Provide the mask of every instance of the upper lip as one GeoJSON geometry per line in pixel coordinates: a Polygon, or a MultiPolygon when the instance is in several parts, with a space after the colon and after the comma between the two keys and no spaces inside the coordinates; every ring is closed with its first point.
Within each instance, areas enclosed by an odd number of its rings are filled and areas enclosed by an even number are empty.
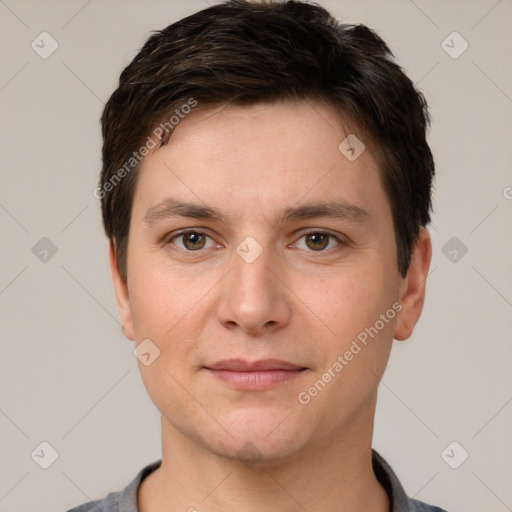
{"type": "Polygon", "coordinates": [[[241,359],[231,359],[229,360],[223,360],[207,366],[208,369],[213,370],[219,370],[239,372],[264,371],[279,370],[286,370],[290,371],[295,370],[301,370],[305,367],[301,367],[286,361],[275,359],[269,359],[253,361],[248,361],[241,359]]]}

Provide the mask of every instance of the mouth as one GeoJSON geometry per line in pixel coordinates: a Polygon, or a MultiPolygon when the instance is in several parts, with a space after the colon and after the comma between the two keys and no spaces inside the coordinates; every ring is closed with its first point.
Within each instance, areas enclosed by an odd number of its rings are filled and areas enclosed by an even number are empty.
{"type": "Polygon", "coordinates": [[[262,360],[250,362],[240,359],[232,359],[217,362],[204,368],[214,376],[233,387],[242,390],[263,390],[271,388],[289,381],[297,377],[307,369],[282,360],[272,359],[262,360]]]}

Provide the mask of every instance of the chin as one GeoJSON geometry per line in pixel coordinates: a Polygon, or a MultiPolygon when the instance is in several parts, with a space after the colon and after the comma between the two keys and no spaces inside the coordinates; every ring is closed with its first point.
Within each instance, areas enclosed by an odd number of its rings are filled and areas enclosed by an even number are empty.
{"type": "Polygon", "coordinates": [[[289,463],[292,459],[300,453],[302,446],[292,436],[288,440],[282,439],[278,442],[255,436],[245,433],[232,439],[225,439],[223,444],[213,444],[208,447],[212,453],[219,457],[233,461],[238,461],[247,467],[262,469],[266,467],[274,467],[289,463]]]}
{"type": "Polygon", "coordinates": [[[203,437],[202,441],[210,451],[221,457],[239,460],[249,467],[266,465],[271,466],[279,465],[287,461],[306,447],[311,436],[304,422],[298,422],[296,416],[290,411],[271,409],[266,411],[261,408],[235,410],[223,420],[222,424],[226,430],[218,431],[214,437],[203,437]]]}

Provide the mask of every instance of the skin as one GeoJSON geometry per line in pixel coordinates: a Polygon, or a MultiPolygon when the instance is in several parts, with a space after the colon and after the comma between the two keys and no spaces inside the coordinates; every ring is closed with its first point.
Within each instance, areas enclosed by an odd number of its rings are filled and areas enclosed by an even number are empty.
{"type": "Polygon", "coordinates": [[[162,418],[162,466],[143,481],[137,496],[141,512],[198,510],[202,511],[272,511],[319,510],[389,511],[389,499],[371,471],[371,442],[378,384],[386,366],[393,339],[407,340],[421,313],[432,248],[428,231],[421,229],[406,278],[398,273],[393,221],[370,142],[360,135],[367,148],[353,163],[337,148],[349,133],[359,134],[355,126],[344,132],[337,113],[327,105],[297,101],[194,111],[178,124],[167,145],[152,152],[143,162],[134,197],[128,247],[127,283],[121,278],[112,246],[109,258],[124,334],[138,344],[149,337],[161,353],[148,367],[138,362],[144,383],[162,418]],[[283,359],[306,369],[291,379],[267,390],[247,391],[232,388],[203,367],[233,357],[251,361],[270,358],[283,359]],[[298,399],[350,346],[359,333],[373,324],[397,302],[402,308],[323,389],[304,406],[298,399]],[[341,200],[367,212],[359,218],[316,217],[275,222],[285,209],[307,204],[341,200]],[[219,209],[225,220],[156,215],[150,223],[147,214],[168,197],[219,209]],[[176,232],[190,228],[206,235],[203,248],[194,252],[176,232]],[[250,235],[263,251],[249,264],[235,250],[250,235]],[[258,460],[248,465],[237,453],[249,442],[258,460]],[[321,237],[326,231],[335,237],[321,237]]]}

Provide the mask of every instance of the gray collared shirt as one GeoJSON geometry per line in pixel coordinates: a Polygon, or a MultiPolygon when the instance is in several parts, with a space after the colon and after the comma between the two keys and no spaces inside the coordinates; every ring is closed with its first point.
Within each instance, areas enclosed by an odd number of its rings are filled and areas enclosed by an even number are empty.
{"type": "MultiPolygon", "coordinates": [[[[399,480],[387,462],[373,449],[372,456],[373,469],[377,478],[388,494],[391,504],[391,508],[390,512],[447,512],[440,508],[409,498],[406,494],[399,480]]],[[[75,508],[69,510],[66,512],[139,512],[137,505],[137,490],[143,479],[160,466],[161,460],[149,464],[143,468],[129,484],[120,492],[109,493],[104,499],[86,503],[75,508]]]]}

